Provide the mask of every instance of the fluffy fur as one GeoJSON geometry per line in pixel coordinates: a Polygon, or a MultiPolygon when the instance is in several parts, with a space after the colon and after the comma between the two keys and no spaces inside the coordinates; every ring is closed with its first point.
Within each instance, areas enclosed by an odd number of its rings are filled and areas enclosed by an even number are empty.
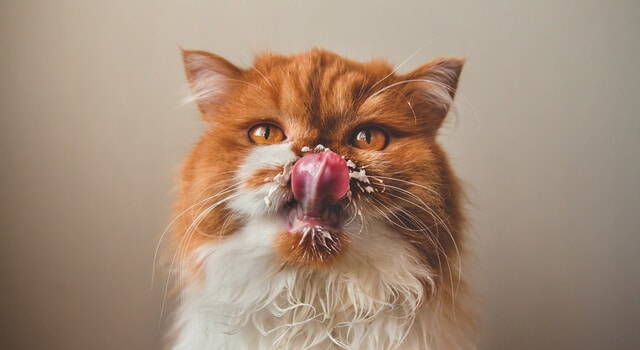
{"type": "Polygon", "coordinates": [[[452,103],[463,61],[455,58],[439,58],[401,76],[385,62],[356,63],[320,49],[299,55],[283,56],[268,54],[257,57],[252,68],[241,70],[219,56],[200,51],[183,51],[184,62],[193,97],[208,127],[184,163],[177,207],[174,271],[179,276],[180,298],[171,348],[176,349],[473,349],[469,336],[473,324],[465,306],[466,288],[461,269],[464,219],[461,210],[461,190],[435,137],[452,103]],[[349,193],[339,203],[342,223],[331,231],[311,230],[310,236],[286,232],[288,210],[294,198],[290,186],[291,166],[308,152],[324,152],[327,148],[346,159],[351,177],[349,193]],[[390,138],[382,150],[358,149],[351,141],[355,132],[366,126],[380,128],[390,138]],[[247,135],[252,126],[264,123],[282,128],[287,139],[273,145],[255,145],[247,135]]]}

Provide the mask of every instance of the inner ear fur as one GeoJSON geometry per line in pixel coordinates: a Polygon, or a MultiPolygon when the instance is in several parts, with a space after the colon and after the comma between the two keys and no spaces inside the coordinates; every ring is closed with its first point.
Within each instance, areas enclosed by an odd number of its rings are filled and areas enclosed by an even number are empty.
{"type": "Polygon", "coordinates": [[[222,57],[205,51],[189,50],[182,50],[182,56],[186,75],[192,95],[191,100],[195,101],[202,113],[207,114],[211,112],[213,108],[220,103],[232,83],[241,79],[243,71],[222,57]]]}
{"type": "Polygon", "coordinates": [[[442,57],[431,61],[417,68],[402,77],[408,82],[405,93],[409,96],[414,109],[419,113],[430,119],[428,124],[432,124],[432,128],[438,129],[446,116],[453,102],[458,84],[459,79],[464,63],[464,59],[457,57],[442,57]]]}

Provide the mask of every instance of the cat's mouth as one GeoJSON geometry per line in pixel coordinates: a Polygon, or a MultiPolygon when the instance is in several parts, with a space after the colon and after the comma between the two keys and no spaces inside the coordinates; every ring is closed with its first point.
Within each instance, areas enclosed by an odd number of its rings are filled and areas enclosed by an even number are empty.
{"type": "Polygon", "coordinates": [[[285,231],[278,236],[275,242],[276,251],[281,260],[288,264],[313,268],[323,268],[328,266],[345,251],[349,241],[342,229],[344,218],[343,214],[344,210],[343,206],[338,204],[323,207],[320,211],[310,215],[302,205],[294,200],[285,205],[285,212],[287,216],[285,231]]]}
{"type": "Polygon", "coordinates": [[[337,228],[340,224],[340,215],[342,211],[340,200],[344,198],[349,189],[350,178],[347,163],[341,156],[325,148],[323,152],[306,154],[294,164],[291,174],[291,189],[294,200],[287,205],[290,207],[287,231],[296,232],[307,227],[313,227],[318,226],[328,228],[337,228]]]}
{"type": "Polygon", "coordinates": [[[332,230],[340,229],[343,223],[342,214],[344,210],[342,205],[332,205],[323,207],[316,213],[312,213],[306,212],[303,205],[294,200],[286,204],[285,209],[287,213],[287,219],[286,230],[290,233],[296,233],[301,232],[310,228],[322,228],[332,230]]]}
{"type": "Polygon", "coordinates": [[[295,163],[291,172],[291,190],[294,198],[285,205],[284,212],[286,216],[285,231],[277,239],[276,246],[280,256],[285,262],[299,265],[324,266],[337,257],[343,252],[347,242],[346,236],[342,230],[344,208],[342,204],[349,190],[350,178],[348,166],[344,158],[333,152],[327,150],[322,152],[308,154],[304,156],[295,163]]]}

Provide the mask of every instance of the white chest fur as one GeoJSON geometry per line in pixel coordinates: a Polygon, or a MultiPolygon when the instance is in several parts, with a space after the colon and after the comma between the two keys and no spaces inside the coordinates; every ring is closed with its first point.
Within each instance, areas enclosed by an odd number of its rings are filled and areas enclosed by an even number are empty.
{"type": "Polygon", "coordinates": [[[429,280],[430,274],[412,258],[415,254],[409,245],[398,239],[380,225],[373,235],[370,230],[363,230],[351,243],[359,249],[352,249],[334,266],[324,271],[306,271],[288,267],[282,268],[273,255],[272,240],[280,225],[272,219],[256,218],[250,224],[220,244],[201,247],[197,253],[207,274],[201,284],[189,286],[184,290],[178,317],[178,337],[173,349],[428,349],[436,326],[427,303],[423,303],[424,289],[420,279],[429,280]]]}

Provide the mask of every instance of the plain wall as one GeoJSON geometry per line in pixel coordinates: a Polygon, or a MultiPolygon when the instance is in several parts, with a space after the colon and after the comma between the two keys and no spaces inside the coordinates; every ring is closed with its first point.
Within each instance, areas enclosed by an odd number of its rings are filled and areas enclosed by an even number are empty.
{"type": "Polygon", "coordinates": [[[290,53],[321,46],[354,59],[386,58],[397,65],[417,52],[400,70],[406,71],[441,54],[467,57],[457,100],[457,109],[440,136],[469,192],[473,260],[466,266],[477,294],[476,307],[481,320],[481,349],[637,349],[640,343],[640,161],[640,1],[252,1],[9,1],[0,5],[0,349],[159,349],[167,315],[160,316],[166,276],[160,272],[152,286],[153,257],[158,239],[170,220],[177,166],[202,129],[195,106],[180,104],[187,91],[178,47],[210,50],[246,67],[255,53],[267,50],[290,53]]]}

